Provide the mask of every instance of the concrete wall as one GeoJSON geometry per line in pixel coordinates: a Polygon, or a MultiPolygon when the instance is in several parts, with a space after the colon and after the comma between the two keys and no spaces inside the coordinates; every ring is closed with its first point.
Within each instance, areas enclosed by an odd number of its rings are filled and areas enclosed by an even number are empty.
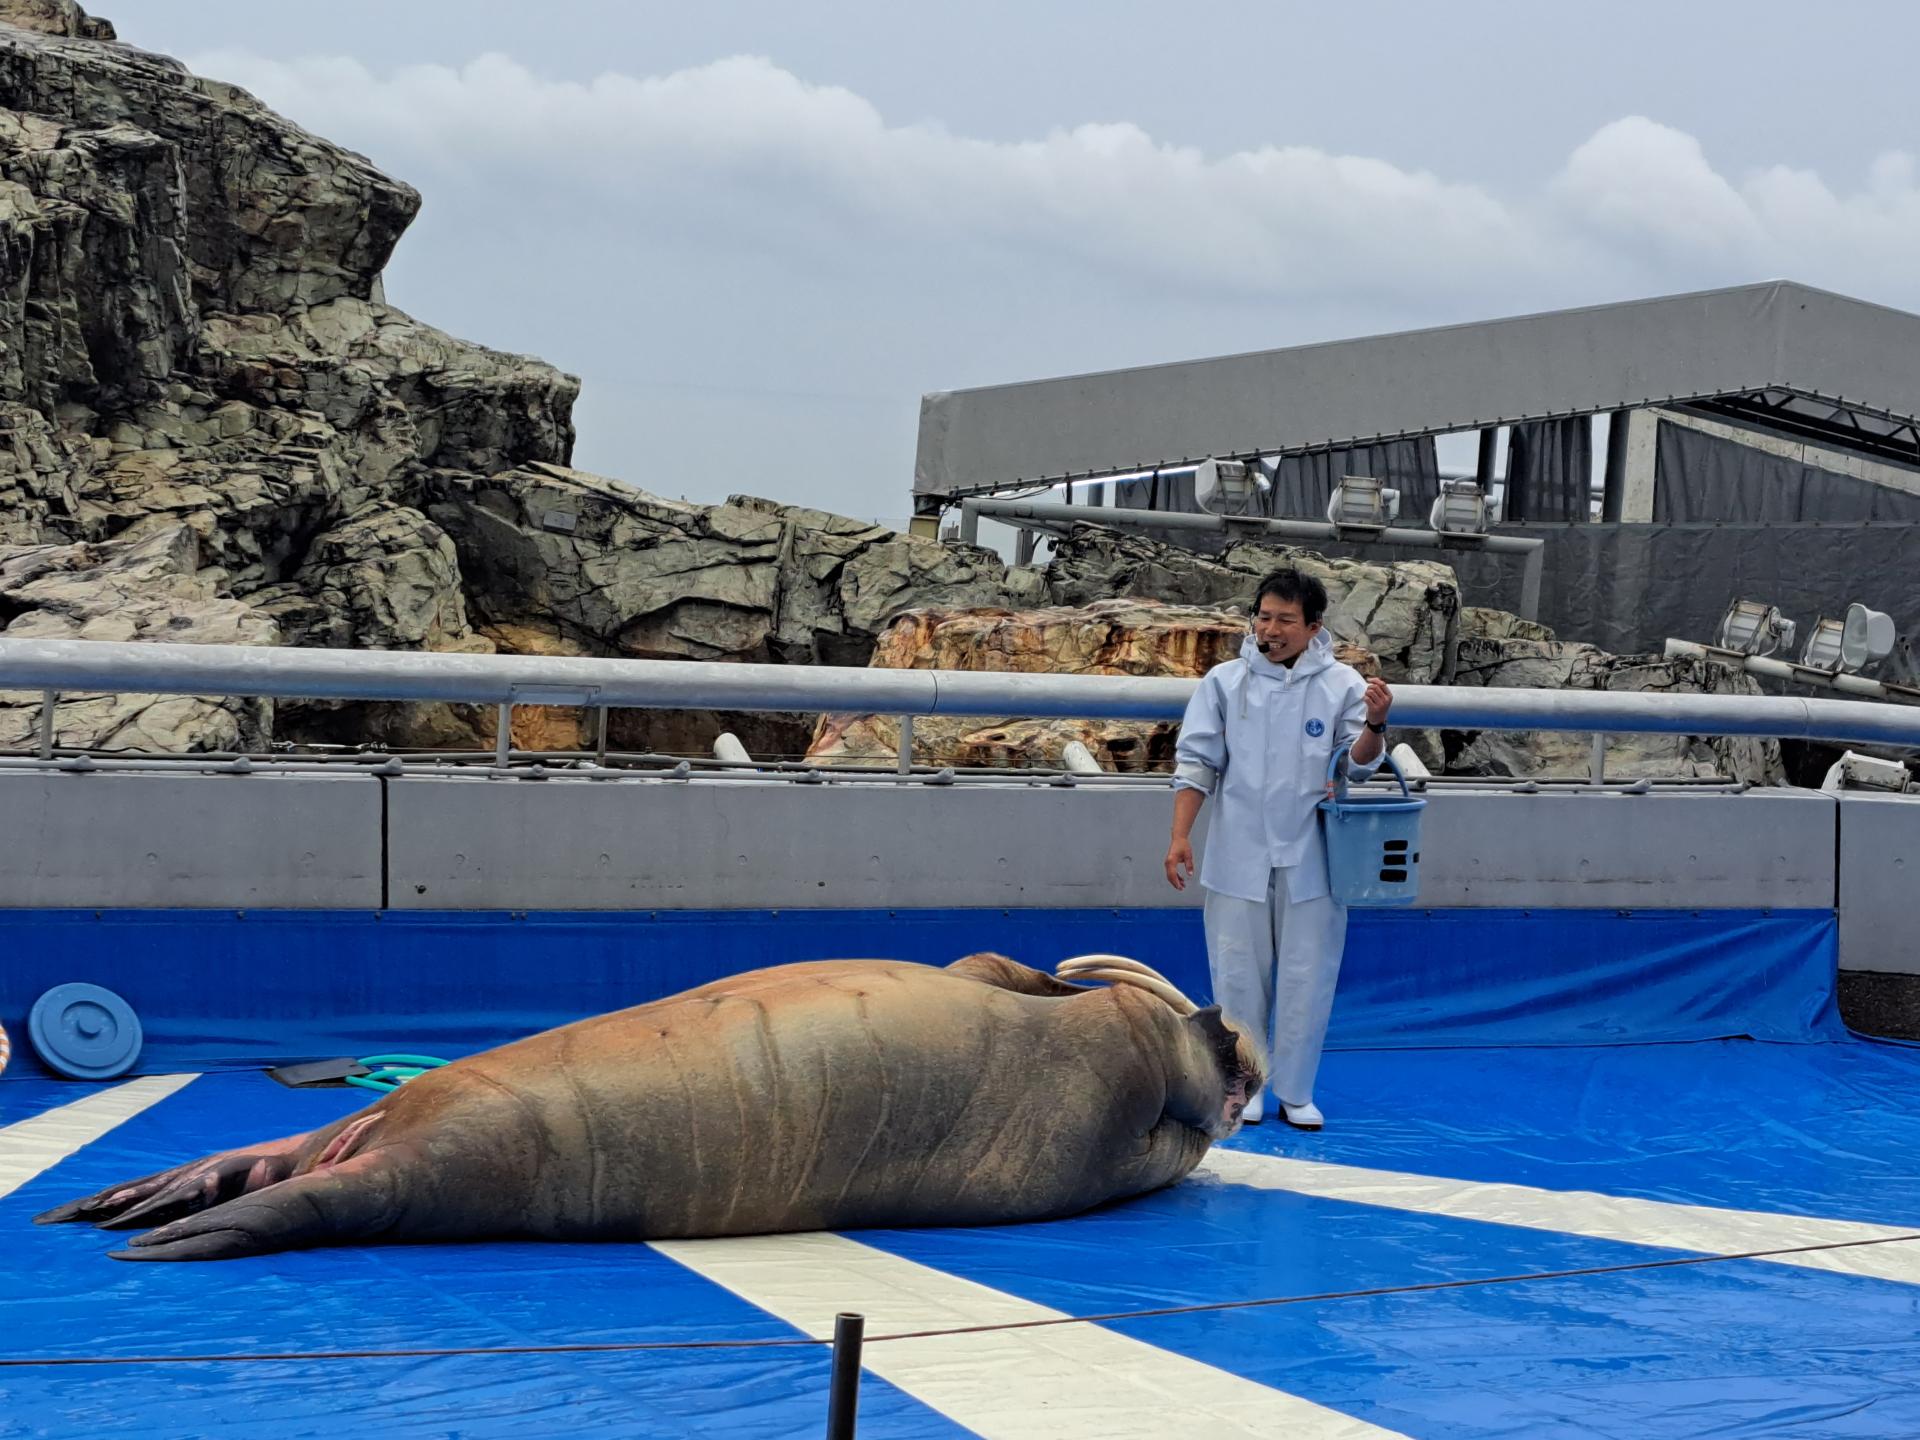
{"type": "MultiPolygon", "coordinates": [[[[1009,785],[941,787],[783,783],[186,775],[0,773],[0,908],[205,908],[483,910],[922,908],[1083,909],[1194,906],[1199,892],[1174,893],[1161,874],[1172,801],[1165,789],[1009,785]]],[[[1920,864],[1920,797],[1832,796],[1803,791],[1605,793],[1573,789],[1526,793],[1448,788],[1431,794],[1422,837],[1423,907],[1686,909],[1839,909],[1845,966],[1920,974],[1920,956],[1908,942],[1914,865],[1920,864]]]]}
{"type": "Polygon", "coordinates": [[[1042,786],[797,785],[784,782],[406,780],[391,782],[389,803],[390,892],[393,908],[429,909],[1127,907],[1181,903],[1161,875],[1171,811],[1170,792],[1042,786]]]}
{"type": "MultiPolygon", "coordinates": [[[[1156,907],[1198,903],[1197,891],[1174,892],[1162,875],[1172,803],[1166,790],[1033,787],[911,788],[720,783],[401,780],[391,784],[389,799],[390,892],[393,908],[544,909],[770,907],[1156,907]]],[[[1432,797],[1423,824],[1422,903],[1437,907],[1832,908],[1834,892],[1834,801],[1812,792],[1606,794],[1448,791],[1432,797]]]]}
{"type": "Polygon", "coordinates": [[[352,776],[111,773],[79,774],[0,771],[0,908],[380,908],[383,894],[382,790],[378,778],[352,776]]]}
{"type": "Polygon", "coordinates": [[[1840,942],[1845,969],[1920,976],[1920,944],[1916,944],[1916,900],[1920,895],[1920,796],[1876,796],[1855,793],[1840,800],[1842,862],[1838,890],[1840,942]]]}

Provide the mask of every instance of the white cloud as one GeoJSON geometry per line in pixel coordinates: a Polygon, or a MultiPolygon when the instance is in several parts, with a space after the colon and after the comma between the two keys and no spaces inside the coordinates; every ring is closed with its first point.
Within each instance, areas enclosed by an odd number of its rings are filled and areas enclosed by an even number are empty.
{"type": "Polygon", "coordinates": [[[865,99],[843,88],[810,84],[764,59],[740,56],[661,76],[604,75],[587,84],[547,80],[497,53],[458,68],[416,65],[377,75],[355,60],[327,58],[282,62],[226,51],[194,58],[195,72],[235,81],[316,132],[363,150],[405,178],[499,184],[634,216],[673,207],[676,226],[697,225],[705,203],[735,226],[743,204],[844,229],[865,244],[886,236],[939,246],[979,243],[1104,266],[1199,293],[1289,298],[1521,295],[1548,304],[1565,288],[1588,300],[1596,274],[1625,285],[1734,283],[1772,274],[1866,287],[1897,301],[1913,292],[1909,257],[1920,242],[1920,192],[1911,155],[1880,156],[1857,191],[1840,195],[1816,175],[1779,166],[1736,181],[1717,172],[1695,138],[1638,115],[1609,123],[1578,148],[1536,194],[1501,196],[1476,183],[1301,146],[1269,146],[1216,157],[1158,141],[1131,123],[1091,123],[1022,142],[984,142],[928,124],[891,124],[865,99]]]}

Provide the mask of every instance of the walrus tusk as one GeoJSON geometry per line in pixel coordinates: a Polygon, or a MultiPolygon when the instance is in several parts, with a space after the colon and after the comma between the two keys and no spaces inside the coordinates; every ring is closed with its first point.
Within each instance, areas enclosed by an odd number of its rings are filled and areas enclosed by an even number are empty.
{"type": "Polygon", "coordinates": [[[1158,998],[1177,1014],[1184,1017],[1193,1015],[1196,1011],[1195,1005],[1176,988],[1164,980],[1150,977],[1129,969],[1089,967],[1074,971],[1074,980],[1102,980],[1114,985],[1128,985],[1145,990],[1158,998]]]}
{"type": "Polygon", "coordinates": [[[1071,967],[1083,967],[1089,965],[1097,965],[1129,970],[1170,986],[1172,982],[1162,974],[1144,963],[1133,958],[1116,954],[1095,953],[1077,956],[1061,961],[1056,967],[1056,973],[1071,967]]]}
{"type": "Polygon", "coordinates": [[[1123,971],[1143,982],[1140,986],[1158,995],[1180,1014],[1193,1014],[1197,1008],[1169,979],[1146,964],[1124,956],[1105,954],[1089,954],[1070,958],[1056,965],[1056,975],[1077,980],[1087,978],[1113,979],[1105,971],[1123,971]],[[1171,998],[1160,990],[1156,985],[1171,993],[1171,998]]]}

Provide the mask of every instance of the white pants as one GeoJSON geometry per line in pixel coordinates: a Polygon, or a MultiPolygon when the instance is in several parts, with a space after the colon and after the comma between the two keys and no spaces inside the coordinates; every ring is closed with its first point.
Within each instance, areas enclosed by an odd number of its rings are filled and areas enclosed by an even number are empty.
{"type": "Polygon", "coordinates": [[[1347,922],[1346,908],[1327,895],[1290,902],[1285,871],[1270,871],[1268,900],[1258,903],[1207,891],[1204,904],[1204,922],[1214,997],[1226,1017],[1266,1043],[1269,1059],[1269,1088],[1280,1102],[1298,1106],[1311,1102],[1343,953],[1347,922]]]}

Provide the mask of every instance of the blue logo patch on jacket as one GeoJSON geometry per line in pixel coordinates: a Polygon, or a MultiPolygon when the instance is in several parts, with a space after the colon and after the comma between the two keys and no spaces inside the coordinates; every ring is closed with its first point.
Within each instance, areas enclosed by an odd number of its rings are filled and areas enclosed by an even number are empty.
{"type": "Polygon", "coordinates": [[[1306,721],[1305,730],[1308,735],[1317,738],[1325,733],[1325,726],[1322,720],[1318,718],[1313,718],[1306,721]]]}

